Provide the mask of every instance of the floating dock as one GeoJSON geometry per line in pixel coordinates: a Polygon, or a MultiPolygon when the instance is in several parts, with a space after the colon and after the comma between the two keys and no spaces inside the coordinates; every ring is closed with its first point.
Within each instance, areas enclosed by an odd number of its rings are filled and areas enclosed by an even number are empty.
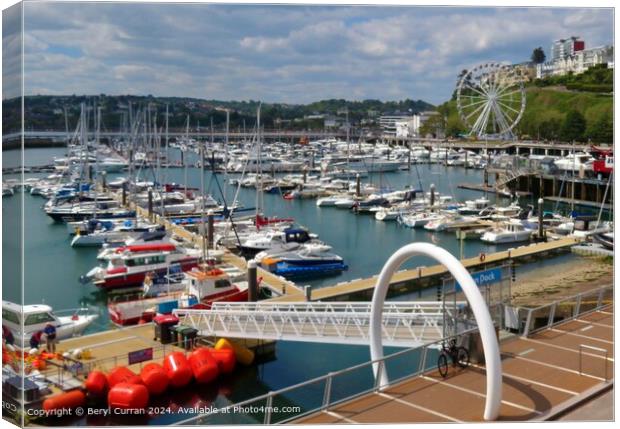
{"type": "MultiPolygon", "coordinates": [[[[581,241],[577,238],[569,237],[552,241],[536,243],[507,250],[465,259],[461,261],[466,268],[471,270],[488,266],[494,266],[510,260],[521,260],[529,258],[542,256],[543,254],[567,250],[581,241]]],[[[310,296],[311,300],[354,300],[359,297],[370,299],[377,281],[377,275],[368,278],[339,283],[335,285],[312,290],[310,296]]],[[[442,264],[429,267],[420,267],[416,269],[399,271],[392,277],[391,286],[403,292],[414,290],[412,283],[416,283],[419,289],[425,283],[430,283],[432,278],[438,278],[448,273],[446,269],[442,264]]],[[[294,302],[304,300],[306,295],[288,294],[288,295],[270,299],[272,301],[283,302],[290,301],[294,302]]]]}

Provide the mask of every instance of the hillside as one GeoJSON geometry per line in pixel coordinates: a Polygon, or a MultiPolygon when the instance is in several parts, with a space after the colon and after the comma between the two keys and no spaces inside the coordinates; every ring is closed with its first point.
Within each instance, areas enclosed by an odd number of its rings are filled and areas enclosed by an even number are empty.
{"type": "MultiPolygon", "coordinates": [[[[98,105],[102,107],[102,123],[104,129],[119,129],[124,117],[126,122],[130,102],[134,113],[140,108],[150,103],[153,111],[157,111],[158,125],[163,126],[167,104],[169,109],[169,126],[173,129],[184,128],[189,114],[191,128],[209,128],[213,119],[214,126],[221,129],[226,120],[225,108],[230,110],[230,125],[232,129],[246,127],[252,129],[256,120],[256,112],[259,102],[254,100],[240,101],[208,100],[193,98],[121,95],[114,96],[102,95],[26,96],[24,104],[25,112],[25,128],[37,130],[50,129],[65,130],[65,108],[67,112],[69,128],[73,130],[80,114],[80,103],[84,102],[89,106],[98,105]]],[[[261,122],[267,128],[296,129],[321,129],[325,127],[324,118],[329,117],[338,117],[337,126],[344,122],[345,111],[348,110],[350,123],[354,126],[375,126],[379,115],[386,113],[391,114],[399,112],[411,114],[427,110],[434,110],[434,106],[422,100],[383,101],[375,100],[351,101],[341,99],[321,100],[308,104],[262,103],[261,122]]],[[[3,133],[16,131],[20,129],[21,98],[3,100],[3,133]]]]}
{"type": "MultiPolygon", "coordinates": [[[[578,136],[572,136],[577,141],[587,142],[589,140],[596,143],[611,143],[613,139],[613,97],[607,94],[569,90],[564,87],[552,86],[546,87],[528,86],[526,90],[526,108],[523,116],[515,131],[516,136],[526,139],[557,140],[572,140],[567,132],[567,116],[569,112],[578,112],[585,120],[585,124],[578,136]]],[[[466,129],[458,116],[455,100],[450,100],[437,108],[447,120],[446,135],[453,137],[457,137],[466,133],[466,129]]]]}

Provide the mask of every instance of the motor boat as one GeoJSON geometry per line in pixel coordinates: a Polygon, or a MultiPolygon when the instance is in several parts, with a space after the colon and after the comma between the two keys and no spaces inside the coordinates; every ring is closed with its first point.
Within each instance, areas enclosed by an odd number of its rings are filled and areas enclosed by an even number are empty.
{"type": "Polygon", "coordinates": [[[480,238],[484,242],[494,244],[502,244],[529,241],[534,230],[527,229],[518,219],[506,222],[502,222],[496,227],[488,231],[484,232],[480,238]]]}
{"type": "Polygon", "coordinates": [[[401,224],[411,228],[421,228],[430,222],[437,221],[444,216],[443,215],[431,212],[418,212],[420,213],[402,214],[398,217],[398,222],[401,224]]]}
{"type": "Polygon", "coordinates": [[[318,251],[308,247],[303,248],[295,251],[272,254],[258,261],[261,267],[277,275],[280,275],[286,278],[322,276],[336,274],[348,269],[348,266],[344,264],[343,258],[336,254],[324,251],[318,251]]]}
{"type": "Polygon", "coordinates": [[[464,215],[476,215],[480,213],[480,211],[488,207],[490,203],[489,199],[482,197],[483,198],[478,198],[474,200],[469,200],[465,201],[464,206],[458,208],[457,210],[459,214],[464,215]]]}
{"type": "Polygon", "coordinates": [[[21,348],[29,348],[29,341],[33,334],[44,329],[47,324],[51,323],[56,329],[57,340],[62,340],[80,335],[97,319],[99,315],[87,308],[74,309],[55,312],[49,305],[40,304],[32,305],[21,305],[7,301],[2,301],[2,324],[12,332],[15,339],[15,344],[21,348]]]}
{"type": "Polygon", "coordinates": [[[178,263],[183,271],[191,269],[197,265],[200,255],[200,250],[183,248],[172,243],[151,243],[122,246],[114,249],[107,258],[107,263],[106,267],[98,266],[90,270],[82,280],[90,280],[97,286],[106,290],[118,288],[124,288],[142,285],[147,273],[154,272],[158,274],[163,274],[167,272],[169,266],[178,263]]]}
{"type": "Polygon", "coordinates": [[[129,239],[139,237],[148,232],[161,231],[165,236],[165,227],[157,224],[145,223],[136,223],[129,221],[116,226],[110,222],[100,222],[92,219],[88,222],[93,226],[84,232],[78,230],[71,242],[71,247],[79,247],[92,246],[97,247],[107,243],[122,243],[129,239]]]}
{"type": "Polygon", "coordinates": [[[206,266],[196,267],[182,274],[184,278],[179,282],[180,290],[149,297],[139,296],[121,301],[113,300],[108,303],[108,311],[111,321],[117,325],[124,326],[140,323],[150,322],[156,314],[168,314],[177,308],[199,309],[210,308],[214,302],[239,302],[248,300],[248,281],[232,282],[228,273],[222,269],[206,266]]]}
{"type": "Polygon", "coordinates": [[[475,222],[477,218],[470,216],[466,216],[455,214],[447,214],[425,224],[424,229],[437,232],[448,230],[462,225],[471,222],[475,222]]]}
{"type": "Polygon", "coordinates": [[[300,228],[288,228],[284,230],[269,230],[256,232],[250,235],[237,246],[240,252],[246,256],[252,256],[261,251],[280,246],[286,243],[294,242],[299,243],[304,243],[316,240],[317,236],[308,232],[307,230],[300,228]]]}
{"type": "Polygon", "coordinates": [[[583,169],[585,171],[593,171],[593,164],[595,160],[590,154],[583,152],[575,152],[577,153],[572,153],[565,157],[555,160],[554,163],[559,170],[577,173],[583,169]]]}

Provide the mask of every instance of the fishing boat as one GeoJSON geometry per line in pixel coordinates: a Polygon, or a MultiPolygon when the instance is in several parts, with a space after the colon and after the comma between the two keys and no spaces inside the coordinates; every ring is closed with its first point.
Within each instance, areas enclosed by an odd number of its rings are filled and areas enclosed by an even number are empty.
{"type": "Polygon", "coordinates": [[[107,266],[97,266],[90,270],[83,279],[92,281],[95,285],[106,290],[118,288],[124,288],[142,285],[147,273],[152,272],[159,274],[166,273],[170,265],[179,264],[182,270],[186,271],[196,266],[201,253],[194,249],[187,249],[172,243],[149,243],[124,246],[115,248],[110,253],[108,249],[107,266]]]}
{"type": "Polygon", "coordinates": [[[40,304],[23,306],[18,304],[2,300],[2,325],[11,330],[15,339],[15,343],[18,347],[23,348],[29,347],[29,341],[33,334],[43,330],[49,322],[56,328],[56,340],[63,340],[74,336],[78,336],[98,318],[98,314],[86,308],[73,309],[55,312],[49,305],[40,304]]]}
{"type": "Polygon", "coordinates": [[[510,220],[512,221],[502,222],[496,227],[488,231],[484,232],[480,238],[481,241],[493,244],[502,244],[529,241],[534,230],[528,229],[518,220],[510,220]]]}

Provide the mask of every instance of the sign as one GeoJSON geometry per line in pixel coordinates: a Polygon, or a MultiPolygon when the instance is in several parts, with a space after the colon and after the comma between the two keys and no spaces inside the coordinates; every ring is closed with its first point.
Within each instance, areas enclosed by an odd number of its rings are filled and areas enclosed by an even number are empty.
{"type": "Polygon", "coordinates": [[[153,348],[148,348],[131,352],[128,353],[128,363],[129,365],[145,361],[152,360],[153,358],[153,348]]]}
{"type": "MultiPolygon", "coordinates": [[[[478,287],[483,286],[499,282],[502,280],[502,269],[501,267],[470,274],[478,287]]],[[[456,282],[455,287],[456,291],[460,291],[462,290],[458,282],[456,282]]]]}

